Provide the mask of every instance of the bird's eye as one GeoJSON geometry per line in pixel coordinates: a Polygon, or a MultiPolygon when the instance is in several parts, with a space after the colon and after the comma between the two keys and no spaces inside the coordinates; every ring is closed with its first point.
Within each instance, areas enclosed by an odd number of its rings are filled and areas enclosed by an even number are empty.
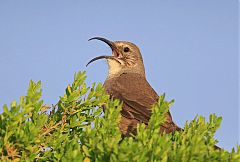
{"type": "Polygon", "coordinates": [[[124,47],[124,52],[129,52],[131,50],[127,47],[124,47]]]}

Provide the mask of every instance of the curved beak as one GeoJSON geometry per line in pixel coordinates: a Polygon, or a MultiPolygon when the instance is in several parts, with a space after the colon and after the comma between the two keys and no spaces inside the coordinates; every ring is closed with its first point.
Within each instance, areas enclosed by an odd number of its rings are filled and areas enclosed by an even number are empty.
{"type": "Polygon", "coordinates": [[[99,56],[97,57],[96,57],[89,61],[86,65],[86,67],[91,63],[97,60],[102,59],[108,59],[113,56],[99,56]]]}
{"type": "Polygon", "coordinates": [[[115,45],[114,44],[114,43],[109,40],[105,38],[99,37],[92,37],[94,38],[90,38],[88,41],[94,40],[94,39],[102,41],[109,45],[112,50],[116,49],[115,45]]]}
{"type": "MultiPolygon", "coordinates": [[[[108,46],[109,44],[109,46],[112,50],[113,52],[117,50],[117,49],[113,42],[105,38],[99,37],[92,37],[94,38],[90,38],[88,41],[96,39],[97,40],[98,40],[105,42],[108,46]]],[[[113,59],[119,62],[120,63],[114,56],[100,56],[96,57],[89,61],[86,66],[87,66],[91,63],[97,60],[102,59],[113,59]]]]}

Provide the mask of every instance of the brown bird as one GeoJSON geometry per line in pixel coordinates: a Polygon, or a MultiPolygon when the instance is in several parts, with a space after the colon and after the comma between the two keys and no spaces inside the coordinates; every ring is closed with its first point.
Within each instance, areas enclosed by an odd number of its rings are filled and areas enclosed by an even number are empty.
{"type": "MultiPolygon", "coordinates": [[[[99,56],[89,61],[87,65],[88,65],[94,61],[101,59],[106,59],[108,64],[108,76],[104,84],[104,88],[107,93],[113,98],[119,99],[123,104],[121,114],[121,120],[119,124],[119,128],[124,136],[137,133],[136,128],[138,123],[144,123],[147,125],[152,113],[151,109],[153,105],[157,103],[159,98],[158,94],[154,90],[148,82],[145,75],[145,70],[141,53],[138,47],[134,44],[130,42],[122,41],[115,41],[113,42],[101,37],[95,37],[88,40],[96,39],[104,42],[109,45],[112,50],[112,56],[99,56]]],[[[160,126],[160,132],[170,133],[176,130],[181,130],[173,121],[170,112],[166,112],[166,122],[160,126]]]]}

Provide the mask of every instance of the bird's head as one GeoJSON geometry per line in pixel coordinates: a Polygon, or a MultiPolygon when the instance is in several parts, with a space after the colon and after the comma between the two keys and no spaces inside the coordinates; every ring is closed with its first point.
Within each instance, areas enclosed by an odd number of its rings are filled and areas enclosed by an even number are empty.
{"type": "Polygon", "coordinates": [[[96,39],[104,42],[109,45],[109,46],[112,50],[112,55],[110,56],[103,55],[94,58],[88,62],[87,66],[94,61],[101,59],[106,59],[108,63],[109,68],[108,71],[108,77],[118,76],[119,75],[123,73],[137,73],[143,76],[145,76],[145,71],[142,57],[139,48],[134,44],[130,42],[122,41],[115,41],[113,42],[101,37],[95,37],[88,40],[92,40],[96,39]]]}

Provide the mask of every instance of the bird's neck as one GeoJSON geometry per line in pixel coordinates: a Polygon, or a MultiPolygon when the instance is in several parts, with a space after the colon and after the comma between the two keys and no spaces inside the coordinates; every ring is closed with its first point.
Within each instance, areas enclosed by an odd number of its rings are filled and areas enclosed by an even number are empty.
{"type": "Polygon", "coordinates": [[[110,67],[110,65],[108,71],[108,75],[107,79],[112,79],[110,78],[118,77],[122,74],[127,73],[129,74],[130,73],[138,74],[145,78],[145,72],[144,70],[134,69],[129,69],[125,68],[125,69],[118,67],[110,67]]]}
{"type": "Polygon", "coordinates": [[[115,62],[112,62],[111,60],[109,61],[108,62],[108,78],[109,78],[113,77],[118,76],[122,73],[122,69],[121,65],[115,62]]]}
{"type": "Polygon", "coordinates": [[[136,73],[142,75],[144,78],[145,76],[145,70],[143,65],[143,63],[141,67],[140,65],[134,67],[128,68],[130,67],[125,67],[117,62],[113,60],[108,60],[108,78],[118,77],[119,76],[124,73],[136,73]]]}

